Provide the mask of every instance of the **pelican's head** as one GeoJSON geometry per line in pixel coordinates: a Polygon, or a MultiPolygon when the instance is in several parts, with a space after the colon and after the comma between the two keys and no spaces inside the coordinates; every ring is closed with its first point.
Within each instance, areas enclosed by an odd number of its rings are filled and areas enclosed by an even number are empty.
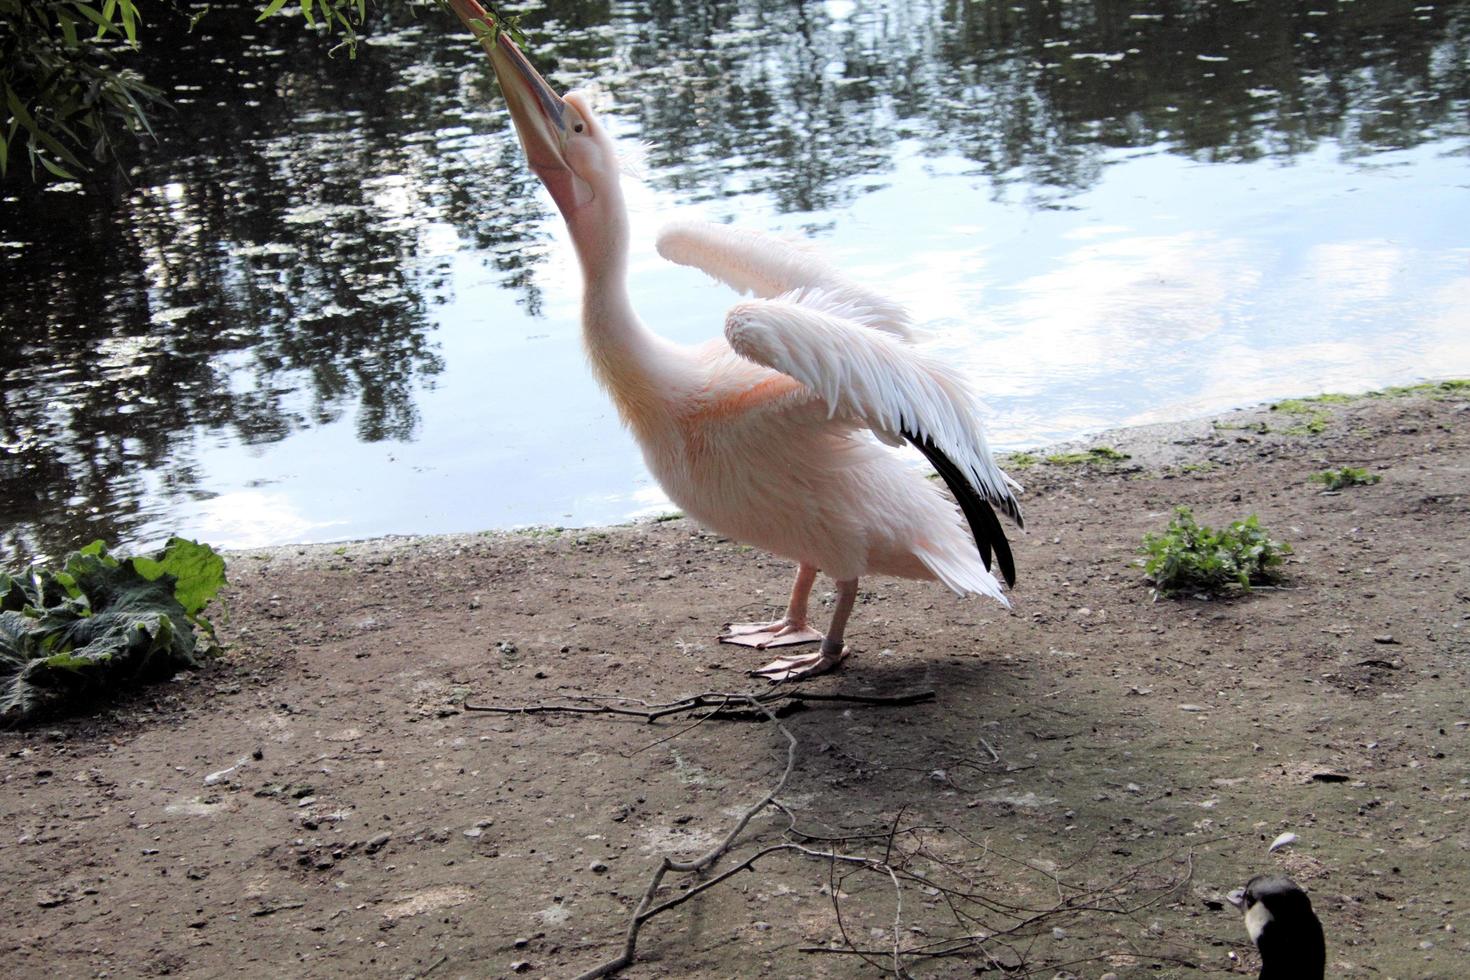
{"type": "Polygon", "coordinates": [[[625,221],[619,180],[620,166],[614,142],[592,112],[584,96],[576,91],[559,97],[506,33],[491,30],[492,18],[476,0],[449,0],[451,7],[488,52],[530,166],[546,186],[574,235],[579,251],[601,243],[611,226],[621,226],[625,221]]]}

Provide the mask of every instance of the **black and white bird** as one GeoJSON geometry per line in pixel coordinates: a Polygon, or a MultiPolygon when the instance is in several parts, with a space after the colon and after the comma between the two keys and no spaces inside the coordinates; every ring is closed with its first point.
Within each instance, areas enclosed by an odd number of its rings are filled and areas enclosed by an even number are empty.
{"type": "Polygon", "coordinates": [[[1288,877],[1261,875],[1251,879],[1244,888],[1231,893],[1229,900],[1243,911],[1246,929],[1262,957],[1262,967],[1258,980],[1324,980],[1326,949],[1323,929],[1305,890],[1288,877]]]}

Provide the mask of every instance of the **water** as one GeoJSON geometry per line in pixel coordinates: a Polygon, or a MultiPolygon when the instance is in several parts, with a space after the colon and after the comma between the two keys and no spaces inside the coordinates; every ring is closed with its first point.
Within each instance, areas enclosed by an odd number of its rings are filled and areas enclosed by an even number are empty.
{"type": "MultiPolygon", "coordinates": [[[[717,333],[731,294],[652,253],[655,229],[671,217],[700,216],[813,239],[842,266],[908,303],[945,357],[963,366],[985,398],[994,442],[1020,449],[1119,424],[1195,415],[1276,397],[1470,374],[1470,2],[927,3],[549,3],[526,10],[532,56],[556,84],[600,83],[611,127],[629,144],[648,144],[628,194],[634,217],[633,293],[646,320],[666,336],[693,342],[717,333]]],[[[195,35],[168,23],[145,70],[179,106],[159,121],[160,141],[130,160],[131,180],[30,192],[11,180],[0,203],[0,559],[53,554],[99,536],[141,546],[176,531],[227,547],[536,524],[595,525],[667,508],[581,359],[574,258],[548,199],[526,170],[484,58],[441,13],[429,8],[379,26],[352,62],[290,24],[255,26],[246,15],[212,12],[195,35]]]]}

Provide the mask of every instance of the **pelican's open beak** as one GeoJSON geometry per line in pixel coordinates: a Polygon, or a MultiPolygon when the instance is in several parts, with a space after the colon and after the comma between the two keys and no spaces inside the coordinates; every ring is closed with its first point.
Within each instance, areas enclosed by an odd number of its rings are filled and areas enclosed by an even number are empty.
{"type": "Polygon", "coordinates": [[[568,164],[564,150],[568,134],[568,105],[535,69],[508,35],[494,30],[494,18],[475,0],[449,0],[450,6],[488,53],[531,168],[546,186],[562,212],[567,217],[593,199],[592,187],[574,172],[568,164]]]}

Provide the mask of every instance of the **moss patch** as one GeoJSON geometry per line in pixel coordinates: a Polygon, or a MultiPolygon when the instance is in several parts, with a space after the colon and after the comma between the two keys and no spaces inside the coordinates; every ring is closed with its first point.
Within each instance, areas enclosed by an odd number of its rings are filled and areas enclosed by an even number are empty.
{"type": "Polygon", "coordinates": [[[1130,459],[1129,455],[1111,447],[1099,446],[1076,452],[1052,454],[1044,458],[1047,463],[1060,466],[1089,464],[1096,465],[1111,465],[1130,459]]]}

